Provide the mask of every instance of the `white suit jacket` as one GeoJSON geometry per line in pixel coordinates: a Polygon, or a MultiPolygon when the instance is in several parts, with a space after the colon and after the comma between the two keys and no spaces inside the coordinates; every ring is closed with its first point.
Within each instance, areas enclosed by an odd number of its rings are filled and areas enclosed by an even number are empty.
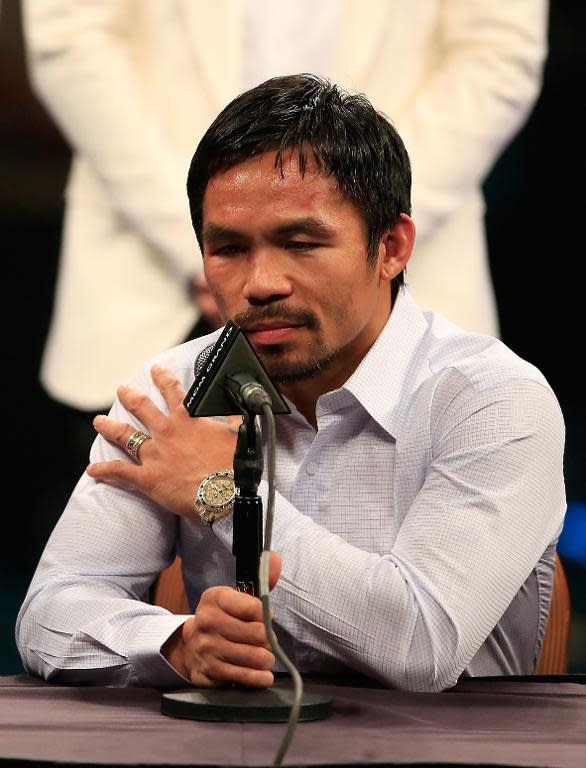
{"type": "MultiPolygon", "coordinates": [[[[62,249],[52,320],[40,375],[50,395],[78,408],[90,410],[108,406],[117,387],[146,359],[182,340],[197,317],[185,288],[188,276],[201,269],[201,259],[190,223],[185,187],[188,165],[199,140],[215,116],[241,90],[242,34],[238,0],[24,0],[24,28],[31,78],[38,94],[74,149],[68,185],[62,249]]],[[[507,142],[523,123],[539,92],[546,42],[546,0],[340,0],[333,78],[342,87],[362,92],[395,123],[408,149],[413,165],[413,213],[418,235],[405,278],[419,305],[436,310],[469,330],[499,334],[484,237],[482,181],[507,142]]]]}

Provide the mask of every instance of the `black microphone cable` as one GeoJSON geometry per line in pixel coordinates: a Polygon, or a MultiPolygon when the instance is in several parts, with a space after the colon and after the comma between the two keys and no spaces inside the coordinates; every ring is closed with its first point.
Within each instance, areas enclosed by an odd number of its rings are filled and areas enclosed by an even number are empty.
{"type": "Polygon", "coordinates": [[[293,701],[290,712],[286,731],[273,762],[273,766],[280,766],[293,737],[299,717],[303,692],[303,682],[299,672],[282,649],[273,630],[270,611],[269,568],[274,511],[274,500],[275,496],[274,479],[276,462],[275,457],[276,432],[274,415],[269,404],[264,404],[262,410],[267,427],[267,473],[268,493],[263,550],[261,554],[259,569],[259,588],[263,611],[263,620],[268,640],[276,657],[288,671],[293,681],[294,687],[293,701]]]}

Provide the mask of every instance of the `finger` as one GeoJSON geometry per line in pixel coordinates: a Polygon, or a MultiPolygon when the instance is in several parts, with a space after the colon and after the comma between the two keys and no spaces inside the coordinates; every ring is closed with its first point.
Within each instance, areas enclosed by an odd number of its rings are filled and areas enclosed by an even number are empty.
{"type": "Polygon", "coordinates": [[[93,425],[97,432],[110,442],[124,449],[125,449],[129,439],[132,434],[137,431],[136,427],[128,424],[120,422],[103,415],[97,415],[93,421],[93,425]]]}
{"type": "Polygon", "coordinates": [[[280,577],[282,569],[282,558],[280,554],[272,550],[270,554],[269,567],[269,589],[272,590],[277,583],[280,577]]]}
{"type": "Polygon", "coordinates": [[[270,645],[268,641],[264,624],[262,604],[258,598],[237,591],[228,587],[213,587],[203,592],[195,613],[195,619],[199,631],[218,634],[232,641],[252,645],[262,646],[270,650],[270,645]]]}
{"type": "Polygon", "coordinates": [[[182,405],[186,392],[180,381],[169,369],[159,365],[154,365],[151,369],[151,374],[155,383],[162,395],[170,411],[181,405],[182,405]]]}
{"type": "MultiPolygon", "coordinates": [[[[97,432],[110,442],[125,450],[129,439],[137,430],[136,427],[116,421],[108,417],[101,415],[97,415],[92,422],[97,432]]],[[[145,444],[150,440],[145,440],[140,446],[136,458],[142,462],[144,455],[145,444]]]]}
{"type": "MultiPolygon", "coordinates": [[[[211,634],[202,634],[196,644],[197,655],[211,663],[214,659],[235,666],[262,671],[271,670],[275,663],[275,658],[273,653],[265,647],[236,642],[230,640],[226,638],[211,634]]],[[[208,674],[212,671],[208,669],[204,674],[208,674]]]]}
{"type": "Polygon", "coordinates": [[[232,588],[221,587],[219,588],[211,588],[219,590],[213,596],[219,609],[225,613],[242,622],[262,622],[262,605],[259,599],[253,596],[236,590],[232,588]]]}
{"type": "Polygon", "coordinates": [[[88,465],[86,469],[86,473],[95,480],[104,482],[126,490],[136,490],[136,478],[137,466],[128,462],[120,460],[102,462],[88,465]]]}
{"type": "Polygon", "coordinates": [[[274,683],[274,676],[271,670],[259,670],[248,667],[242,667],[214,658],[201,659],[195,665],[191,672],[191,682],[197,686],[212,686],[225,683],[233,683],[252,688],[268,688],[274,683]]]}
{"type": "Polygon", "coordinates": [[[241,624],[257,623],[261,625],[263,620],[262,605],[258,598],[238,591],[231,587],[222,586],[209,588],[203,592],[197,610],[198,614],[204,610],[209,612],[211,622],[217,619],[216,613],[222,614],[241,624]]]}
{"type": "Polygon", "coordinates": [[[245,644],[251,646],[270,648],[262,621],[242,621],[221,611],[217,606],[199,605],[195,617],[195,627],[198,634],[202,636],[211,634],[221,636],[232,642],[245,644]]]}
{"type": "Polygon", "coordinates": [[[158,408],[147,395],[127,385],[122,385],[117,389],[117,394],[120,401],[147,429],[152,434],[155,432],[163,430],[168,417],[164,414],[158,408]]]}

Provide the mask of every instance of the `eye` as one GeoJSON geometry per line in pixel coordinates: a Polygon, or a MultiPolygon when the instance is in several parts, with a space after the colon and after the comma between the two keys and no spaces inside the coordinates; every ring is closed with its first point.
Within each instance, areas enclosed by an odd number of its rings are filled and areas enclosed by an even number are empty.
{"type": "Polygon", "coordinates": [[[288,241],[285,246],[288,250],[306,251],[315,249],[320,247],[320,244],[318,243],[306,241],[288,241]]]}
{"type": "Polygon", "coordinates": [[[239,244],[235,243],[212,247],[208,252],[213,255],[224,256],[230,256],[239,254],[244,251],[244,247],[239,244]]]}

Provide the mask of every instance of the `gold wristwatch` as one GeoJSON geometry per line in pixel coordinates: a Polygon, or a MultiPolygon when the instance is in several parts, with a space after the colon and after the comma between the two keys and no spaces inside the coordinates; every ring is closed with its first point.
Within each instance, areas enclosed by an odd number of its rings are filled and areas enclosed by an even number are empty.
{"type": "Polygon", "coordinates": [[[209,474],[205,476],[199,486],[193,506],[195,511],[203,522],[211,527],[216,520],[229,514],[233,511],[233,505],[236,493],[233,471],[227,470],[209,474]]]}

